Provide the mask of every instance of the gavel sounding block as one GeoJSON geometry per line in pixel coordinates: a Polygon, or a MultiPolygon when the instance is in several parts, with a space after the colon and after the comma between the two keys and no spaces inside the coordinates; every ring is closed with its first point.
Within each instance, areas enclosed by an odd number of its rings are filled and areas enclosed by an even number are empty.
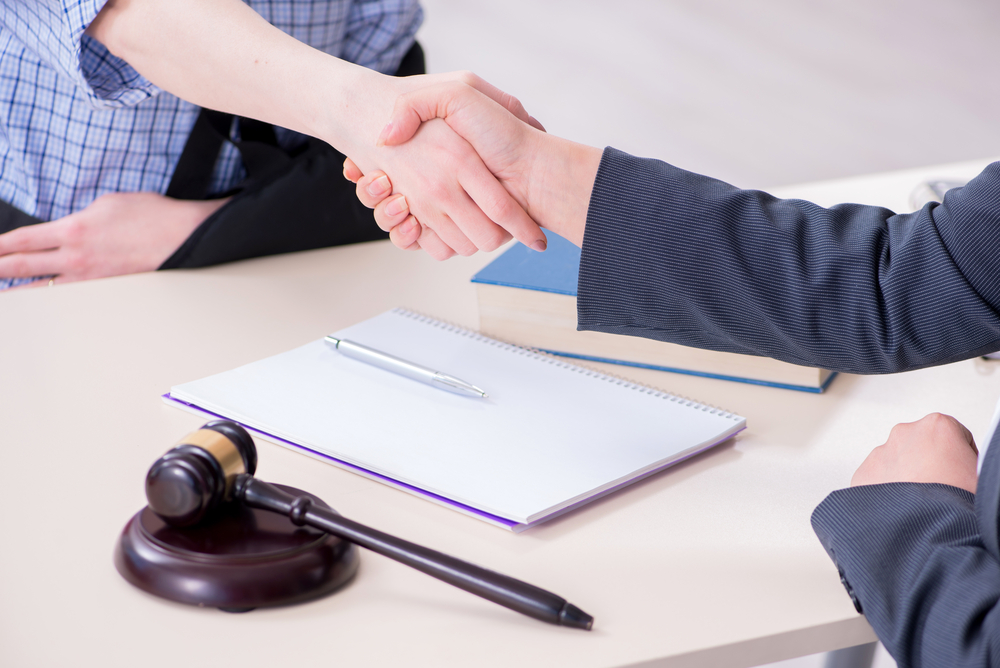
{"type": "MultiPolygon", "coordinates": [[[[309,527],[298,527],[285,516],[236,504],[226,504],[215,516],[194,527],[178,528],[169,526],[147,507],[130,519],[120,536],[114,558],[116,568],[125,579],[142,590],[163,598],[192,605],[215,607],[232,612],[243,612],[259,607],[294,604],[326,596],[347,583],[355,575],[358,564],[358,549],[354,544],[309,527]]],[[[291,494],[309,496],[316,505],[329,508],[323,501],[294,488],[277,485],[291,494]]]]}

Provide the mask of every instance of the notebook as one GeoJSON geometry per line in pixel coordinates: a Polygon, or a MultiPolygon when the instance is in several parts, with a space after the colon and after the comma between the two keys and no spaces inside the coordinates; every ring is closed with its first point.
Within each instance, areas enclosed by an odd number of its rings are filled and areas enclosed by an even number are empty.
{"type": "Polygon", "coordinates": [[[566,357],[812,392],[823,392],[836,374],[827,370],[796,365],[764,357],[698,349],[660,341],[592,331],[577,331],[577,287],[581,250],[565,239],[547,231],[548,247],[544,253],[537,253],[518,242],[471,278],[477,289],[481,331],[488,335],[566,357]]]}
{"type": "Polygon", "coordinates": [[[396,309],[332,334],[460,378],[486,390],[488,399],[453,394],[343,356],[322,339],[242,367],[174,387],[163,397],[170,403],[202,414],[234,420],[268,439],[516,532],[565,512],[723,442],[744,428],[746,419],[727,411],[638,385],[402,309],[396,309]]]}

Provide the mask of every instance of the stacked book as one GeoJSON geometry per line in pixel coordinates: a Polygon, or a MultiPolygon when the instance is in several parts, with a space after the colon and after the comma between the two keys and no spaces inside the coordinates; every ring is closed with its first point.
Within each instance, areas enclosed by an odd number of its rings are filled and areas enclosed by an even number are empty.
{"type": "Polygon", "coordinates": [[[812,392],[822,392],[836,374],[827,370],[790,364],[769,358],[699,349],[648,339],[588,331],[577,331],[577,307],[576,302],[580,248],[548,231],[548,249],[540,254],[518,243],[471,278],[477,287],[481,332],[485,335],[519,345],[533,347],[549,353],[578,359],[632,366],[812,392]]]}

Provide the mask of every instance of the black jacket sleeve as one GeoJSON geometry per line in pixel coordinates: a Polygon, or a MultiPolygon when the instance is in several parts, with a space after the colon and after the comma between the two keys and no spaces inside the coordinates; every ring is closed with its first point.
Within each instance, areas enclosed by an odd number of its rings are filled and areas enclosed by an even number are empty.
{"type": "Polygon", "coordinates": [[[972,493],[941,484],[893,483],[833,491],[814,512],[811,524],[839,570],[845,585],[900,668],[950,668],[1000,666],[1000,562],[984,545],[979,532],[972,493]]]}
{"type": "Polygon", "coordinates": [[[888,373],[955,361],[1000,349],[1000,163],[995,163],[962,189],[950,191],[942,205],[930,204],[913,214],[896,214],[884,208],[851,204],[825,208],[801,200],[780,200],[758,191],[745,190],[653,160],[636,158],[610,148],[605,151],[592,194],[583,245],[578,292],[578,328],[643,337],[716,350],[773,357],[793,363],[856,373],[888,373]]]}

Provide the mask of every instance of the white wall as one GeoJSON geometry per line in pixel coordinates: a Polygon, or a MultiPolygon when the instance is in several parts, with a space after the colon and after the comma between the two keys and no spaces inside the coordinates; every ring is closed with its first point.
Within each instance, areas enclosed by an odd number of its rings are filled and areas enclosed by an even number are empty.
{"type": "Polygon", "coordinates": [[[425,47],[431,72],[468,68],[517,96],[553,133],[595,145],[609,145],[725,179],[744,187],[762,187],[1000,155],[1000,75],[996,67],[1000,37],[1000,4],[985,1],[781,0],[736,1],[716,0],[504,0],[425,0],[426,22],[419,36],[425,47]]]}

